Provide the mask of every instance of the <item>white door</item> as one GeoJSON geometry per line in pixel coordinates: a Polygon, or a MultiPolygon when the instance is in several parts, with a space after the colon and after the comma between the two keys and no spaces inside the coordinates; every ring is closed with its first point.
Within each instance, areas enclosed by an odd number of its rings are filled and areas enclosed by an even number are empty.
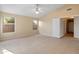
{"type": "Polygon", "coordinates": [[[75,38],[79,38],[79,16],[75,16],[77,17],[74,17],[74,36],[75,38]]]}

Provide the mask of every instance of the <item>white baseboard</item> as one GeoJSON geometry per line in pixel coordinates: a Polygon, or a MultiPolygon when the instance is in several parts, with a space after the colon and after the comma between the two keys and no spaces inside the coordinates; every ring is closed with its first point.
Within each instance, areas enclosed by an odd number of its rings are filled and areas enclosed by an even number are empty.
{"type": "Polygon", "coordinates": [[[79,38],[79,36],[74,36],[74,38],[79,38]]]}
{"type": "Polygon", "coordinates": [[[49,36],[49,37],[53,37],[60,38],[64,36],[64,35],[59,36],[55,36],[42,33],[43,34],[39,33],[42,35],[49,36]]]}

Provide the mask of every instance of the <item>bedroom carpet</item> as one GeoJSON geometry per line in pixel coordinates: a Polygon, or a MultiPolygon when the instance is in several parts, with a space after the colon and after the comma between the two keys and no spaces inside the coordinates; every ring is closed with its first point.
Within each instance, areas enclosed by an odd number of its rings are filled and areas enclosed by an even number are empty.
{"type": "Polygon", "coordinates": [[[38,34],[40,35],[33,35],[35,36],[21,38],[9,40],[4,41],[0,42],[0,53],[3,54],[7,53],[18,54],[76,54],[77,53],[78,55],[79,51],[79,39],[78,39],[71,37],[64,37],[59,39],[57,38],[45,36],[38,34]]]}

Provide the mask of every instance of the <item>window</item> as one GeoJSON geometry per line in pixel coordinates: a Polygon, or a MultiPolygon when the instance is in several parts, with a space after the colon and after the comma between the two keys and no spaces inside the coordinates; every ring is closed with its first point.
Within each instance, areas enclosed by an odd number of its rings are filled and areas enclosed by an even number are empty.
{"type": "Polygon", "coordinates": [[[15,30],[15,17],[11,17],[8,16],[4,17],[3,24],[2,28],[3,26],[3,33],[12,32],[16,31],[15,30]]]}

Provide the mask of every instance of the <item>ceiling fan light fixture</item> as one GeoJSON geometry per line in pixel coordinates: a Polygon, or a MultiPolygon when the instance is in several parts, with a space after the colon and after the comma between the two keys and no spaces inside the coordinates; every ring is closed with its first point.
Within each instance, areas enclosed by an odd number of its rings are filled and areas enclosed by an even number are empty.
{"type": "Polygon", "coordinates": [[[38,4],[36,4],[35,13],[35,14],[39,14],[40,13],[40,9],[38,4]]]}
{"type": "Polygon", "coordinates": [[[37,14],[39,14],[39,11],[34,12],[37,14]]]}

